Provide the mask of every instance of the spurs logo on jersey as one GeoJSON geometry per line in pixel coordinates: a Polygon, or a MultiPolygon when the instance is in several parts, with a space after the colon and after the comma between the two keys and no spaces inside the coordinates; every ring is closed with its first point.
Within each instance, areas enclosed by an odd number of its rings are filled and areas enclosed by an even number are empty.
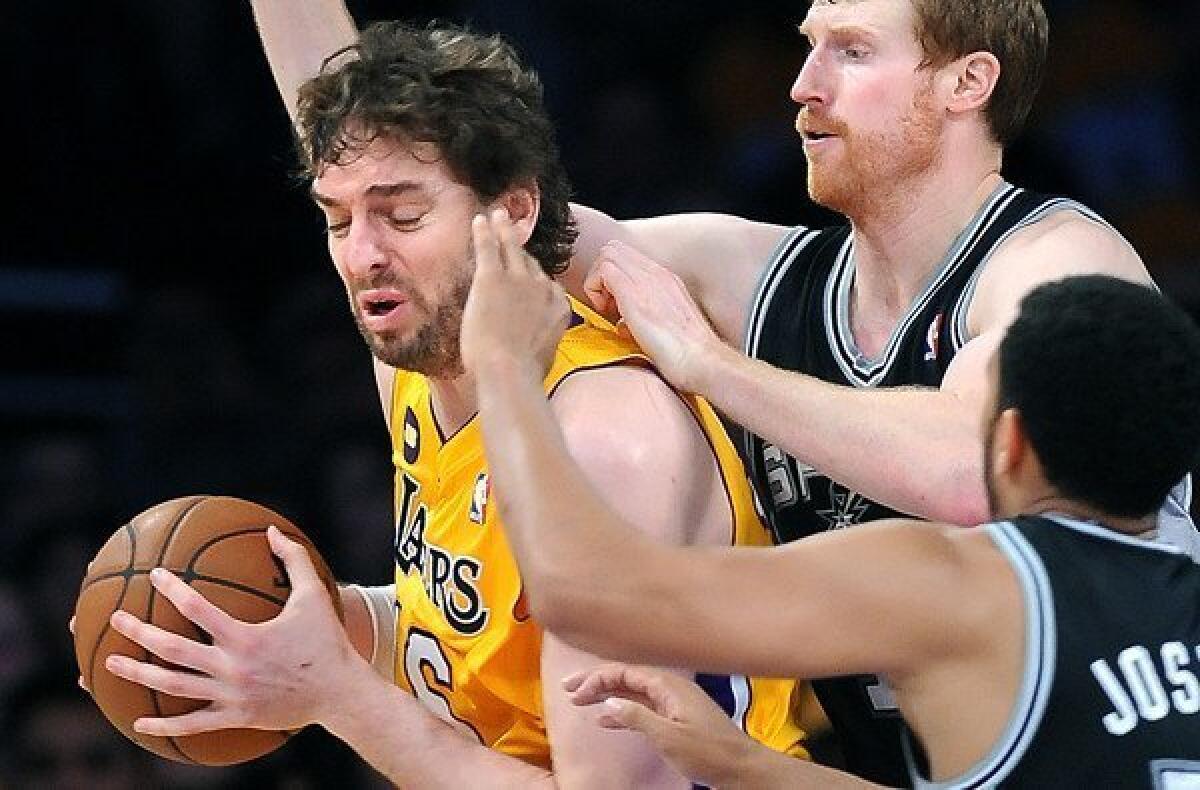
{"type": "Polygon", "coordinates": [[[812,467],[789,456],[773,444],[765,443],[763,451],[763,456],[769,493],[775,509],[791,507],[801,501],[813,505],[814,511],[822,520],[826,529],[840,529],[860,523],[872,504],[860,494],[836,483],[821,475],[812,467]]]}
{"type": "MultiPolygon", "coordinates": [[[[447,622],[460,634],[473,635],[481,631],[487,623],[489,611],[485,605],[478,584],[483,572],[482,562],[471,556],[458,556],[424,539],[429,513],[426,505],[418,500],[420,483],[408,474],[402,475],[403,489],[398,518],[395,557],[396,567],[406,576],[415,568],[422,576],[427,596],[445,616],[447,622]]],[[[480,475],[486,485],[487,476],[480,475]]]]}

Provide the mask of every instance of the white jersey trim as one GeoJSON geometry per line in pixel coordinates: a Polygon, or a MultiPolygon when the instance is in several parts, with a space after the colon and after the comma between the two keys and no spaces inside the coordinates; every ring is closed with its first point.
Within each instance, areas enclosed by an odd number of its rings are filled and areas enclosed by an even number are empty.
{"type": "Polygon", "coordinates": [[[1041,723],[1054,681],[1057,652],[1056,616],[1051,585],[1043,563],[1033,548],[1011,522],[1000,522],[984,526],[997,548],[1004,554],[1017,576],[1023,593],[1025,613],[1025,657],[1021,683],[1006,726],[988,755],[958,777],[934,783],[918,774],[909,736],[904,738],[904,749],[914,787],[926,790],[972,790],[997,787],[1012,771],[1024,756],[1041,723]]]}
{"type": "Polygon", "coordinates": [[[887,374],[898,355],[902,340],[916,319],[946,282],[963,264],[979,244],[983,236],[1001,214],[1022,191],[1003,181],[993,192],[969,224],[959,235],[940,264],[930,277],[920,295],[909,307],[903,319],[893,330],[882,354],[876,359],[868,358],[857,348],[849,322],[850,298],[855,269],[851,242],[840,252],[827,284],[824,305],[826,329],[833,355],[846,378],[858,386],[876,386],[887,374]]]}
{"type": "Polygon", "coordinates": [[[998,239],[982,258],[951,311],[952,319],[946,324],[951,327],[953,345],[956,351],[962,348],[972,337],[969,331],[967,317],[981,275],[996,251],[1002,245],[1014,234],[1044,219],[1049,215],[1062,211],[1074,211],[1082,216],[1115,232],[1118,232],[1098,214],[1086,206],[1074,200],[1059,197],[1049,199],[1034,209],[1024,218],[998,239]]]}
{"type": "Polygon", "coordinates": [[[766,315],[779,285],[797,259],[797,254],[817,237],[821,231],[799,226],[787,232],[773,251],[760,277],[752,299],[745,329],[744,350],[747,355],[756,359],[757,352],[765,322],[766,315]]]}

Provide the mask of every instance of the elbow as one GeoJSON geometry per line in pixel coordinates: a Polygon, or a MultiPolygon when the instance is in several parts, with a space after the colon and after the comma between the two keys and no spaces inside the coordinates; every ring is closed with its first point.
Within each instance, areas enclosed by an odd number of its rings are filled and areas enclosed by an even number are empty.
{"type": "Polygon", "coordinates": [[[987,522],[991,517],[991,513],[984,478],[983,468],[979,462],[967,462],[953,465],[942,487],[942,512],[935,515],[936,519],[955,525],[967,527],[974,526],[987,522]]]}
{"type": "Polygon", "coordinates": [[[573,581],[554,571],[540,568],[522,571],[523,584],[531,615],[544,629],[556,632],[565,637],[578,629],[584,609],[579,599],[578,589],[573,586],[573,581]]]}
{"type": "Polygon", "coordinates": [[[966,451],[957,453],[957,461],[947,449],[941,455],[943,465],[936,469],[927,468],[915,475],[904,475],[905,486],[898,490],[894,507],[915,517],[960,526],[974,526],[988,521],[991,515],[980,458],[970,458],[966,451]]]}

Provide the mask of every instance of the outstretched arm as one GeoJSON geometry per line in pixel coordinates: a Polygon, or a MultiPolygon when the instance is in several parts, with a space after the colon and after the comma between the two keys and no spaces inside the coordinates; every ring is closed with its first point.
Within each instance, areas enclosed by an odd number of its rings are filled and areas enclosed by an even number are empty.
{"type": "Polygon", "coordinates": [[[781,226],[716,213],[689,213],[619,221],[595,209],[573,203],[572,210],[580,231],[569,271],[559,279],[575,298],[591,302],[600,312],[615,320],[620,311],[596,275],[595,269],[606,243],[618,241],[644,252],[679,276],[725,342],[740,348],[753,292],[770,255],[788,229],[781,226]]]}
{"type": "Polygon", "coordinates": [[[947,598],[984,596],[962,553],[958,531],[908,521],[827,534],[779,549],[727,549],[669,546],[642,538],[602,501],[568,453],[541,389],[542,365],[566,319],[560,291],[514,243],[496,244],[482,221],[475,224],[477,269],[463,322],[463,361],[477,378],[482,426],[498,500],[536,618],[561,638],[593,653],[653,664],[784,677],[882,672],[903,677],[914,666],[977,649],[975,613],[944,611],[947,598]],[[486,331],[500,322],[506,324],[503,332],[486,331]],[[523,310],[510,310],[519,299],[523,310]]]}
{"type": "Polygon", "coordinates": [[[343,0],[305,0],[301,2],[286,0],[250,0],[261,41],[280,95],[291,119],[295,121],[298,88],[303,82],[317,74],[325,58],[339,50],[354,43],[357,38],[357,30],[343,0]]]}
{"type": "Polygon", "coordinates": [[[593,286],[614,296],[630,329],[664,374],[677,387],[704,395],[725,416],[851,489],[902,512],[920,517],[964,525],[978,524],[988,516],[982,470],[981,423],[986,402],[988,364],[1022,297],[1038,284],[1074,274],[1101,273],[1141,282],[1150,282],[1144,267],[1129,245],[1111,229],[1072,213],[1053,216],[1016,234],[998,249],[980,278],[967,320],[972,337],[952,360],[939,388],[872,389],[834,385],[747,358],[719,341],[681,279],[643,253],[621,244],[606,246],[593,276],[593,286]]]}

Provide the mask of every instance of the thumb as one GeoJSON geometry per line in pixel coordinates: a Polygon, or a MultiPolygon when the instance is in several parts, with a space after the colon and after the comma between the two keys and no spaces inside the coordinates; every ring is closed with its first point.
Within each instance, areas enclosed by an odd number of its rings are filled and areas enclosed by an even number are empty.
{"type": "Polygon", "coordinates": [[[303,545],[286,536],[274,525],[270,525],[266,533],[272,551],[282,562],[292,583],[293,591],[298,591],[303,588],[313,588],[322,586],[308,551],[303,545]]]}

